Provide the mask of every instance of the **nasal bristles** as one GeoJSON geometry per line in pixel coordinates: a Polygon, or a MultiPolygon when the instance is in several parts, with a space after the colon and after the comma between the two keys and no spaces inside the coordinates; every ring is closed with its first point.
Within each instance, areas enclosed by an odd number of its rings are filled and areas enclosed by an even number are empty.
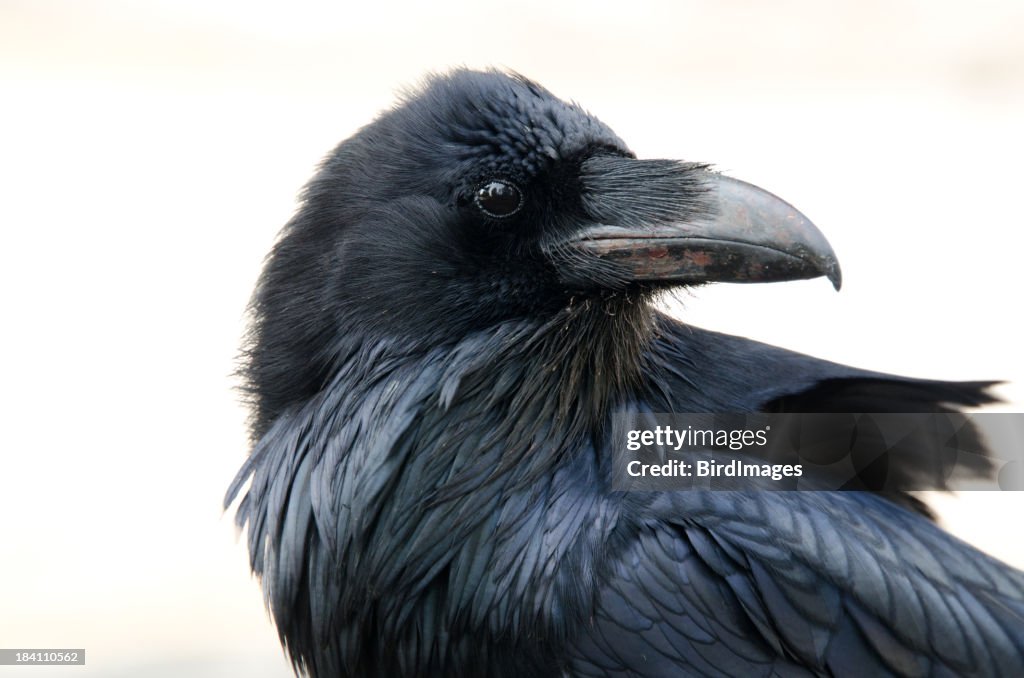
{"type": "Polygon", "coordinates": [[[637,226],[686,220],[713,211],[710,195],[713,185],[709,165],[662,159],[644,160],[615,156],[596,156],[585,161],[582,166],[581,176],[583,205],[591,218],[598,222],[622,226],[637,226]]]}

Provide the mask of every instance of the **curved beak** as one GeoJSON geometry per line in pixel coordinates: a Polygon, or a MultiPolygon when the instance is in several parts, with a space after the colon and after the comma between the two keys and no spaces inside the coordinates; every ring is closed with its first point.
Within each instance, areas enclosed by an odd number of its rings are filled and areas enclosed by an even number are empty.
{"type": "Polygon", "coordinates": [[[705,167],[667,161],[599,157],[584,162],[584,206],[598,223],[579,231],[569,244],[612,265],[631,280],[672,282],[681,284],[712,282],[772,282],[827,277],[837,291],[841,286],[841,270],[835,254],[823,234],[808,218],[784,200],[756,186],[707,171],[705,167]]]}

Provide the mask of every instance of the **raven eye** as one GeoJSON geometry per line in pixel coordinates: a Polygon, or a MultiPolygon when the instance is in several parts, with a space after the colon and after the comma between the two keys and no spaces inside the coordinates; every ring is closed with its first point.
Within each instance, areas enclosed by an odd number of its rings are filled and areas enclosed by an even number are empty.
{"type": "Polygon", "coordinates": [[[479,209],[489,216],[496,218],[502,218],[510,216],[515,213],[521,208],[523,201],[521,192],[514,184],[501,180],[490,180],[481,186],[476,192],[475,201],[479,209]]]}

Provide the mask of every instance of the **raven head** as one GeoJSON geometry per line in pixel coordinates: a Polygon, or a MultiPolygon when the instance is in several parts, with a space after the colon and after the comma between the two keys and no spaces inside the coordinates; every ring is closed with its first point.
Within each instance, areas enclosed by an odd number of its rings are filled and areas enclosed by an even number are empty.
{"type": "Polygon", "coordinates": [[[254,300],[254,323],[248,374],[257,405],[256,436],[283,408],[318,391],[330,374],[330,365],[366,336],[427,346],[456,340],[469,332],[516,318],[550,318],[573,304],[645,306],[635,301],[663,287],[718,281],[747,282],[789,280],[827,275],[838,289],[841,275],[834,254],[821,233],[792,206],[754,186],[710,172],[706,165],[664,160],[638,160],[609,128],[576,105],[563,102],[542,87],[518,75],[462,70],[436,77],[340,145],[329,155],[305,190],[302,205],[273,250],[254,300]]]}

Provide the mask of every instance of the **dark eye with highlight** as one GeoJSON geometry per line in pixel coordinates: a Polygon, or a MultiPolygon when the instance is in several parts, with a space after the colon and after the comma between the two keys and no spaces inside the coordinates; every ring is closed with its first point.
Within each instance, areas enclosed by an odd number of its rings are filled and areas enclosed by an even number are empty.
{"type": "Polygon", "coordinates": [[[475,202],[478,208],[487,215],[494,218],[503,218],[515,214],[521,207],[523,203],[523,197],[521,191],[512,183],[502,180],[495,179],[486,182],[476,191],[475,202]]]}

